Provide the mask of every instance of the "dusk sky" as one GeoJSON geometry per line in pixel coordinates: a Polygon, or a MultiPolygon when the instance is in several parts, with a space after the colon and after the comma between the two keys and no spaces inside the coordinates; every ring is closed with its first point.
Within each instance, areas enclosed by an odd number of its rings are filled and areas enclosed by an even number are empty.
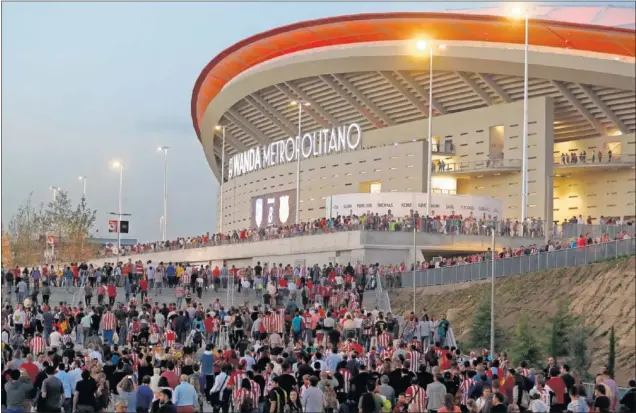
{"type": "Polygon", "coordinates": [[[213,232],[218,183],[209,168],[191,123],[190,104],[193,85],[204,66],[219,52],[245,37],[279,26],[304,20],[345,14],[390,11],[438,11],[457,8],[475,8],[493,4],[460,2],[429,3],[75,3],[2,3],[2,223],[6,227],[17,206],[32,192],[35,203],[49,202],[53,195],[48,186],[60,186],[76,200],[81,197],[82,185],[77,176],[88,176],[87,200],[90,206],[98,210],[97,235],[107,236],[108,211],[117,211],[119,175],[110,165],[116,158],[124,163],[123,211],[130,214],[131,236],[144,240],[160,239],[159,219],[163,212],[163,156],[157,152],[157,146],[170,145],[168,188],[168,238],[213,232]]]}

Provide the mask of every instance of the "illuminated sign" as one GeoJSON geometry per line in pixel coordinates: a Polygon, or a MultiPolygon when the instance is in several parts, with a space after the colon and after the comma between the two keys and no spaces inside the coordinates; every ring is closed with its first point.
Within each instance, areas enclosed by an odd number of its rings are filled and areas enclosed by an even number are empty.
{"type": "Polygon", "coordinates": [[[348,125],[323,129],[309,133],[305,133],[299,143],[299,136],[272,142],[266,145],[251,148],[230,158],[228,168],[228,175],[229,179],[266,168],[281,164],[296,162],[299,156],[303,159],[358,149],[361,144],[362,132],[359,124],[353,123],[348,125]]]}

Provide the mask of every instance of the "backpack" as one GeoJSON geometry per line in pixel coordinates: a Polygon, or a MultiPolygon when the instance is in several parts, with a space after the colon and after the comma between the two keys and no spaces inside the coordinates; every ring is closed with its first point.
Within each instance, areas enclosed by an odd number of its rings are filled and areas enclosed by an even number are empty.
{"type": "Polygon", "coordinates": [[[336,411],[339,407],[339,403],[335,392],[331,386],[325,386],[323,391],[325,404],[325,408],[332,408],[336,411]]]}
{"type": "Polygon", "coordinates": [[[254,409],[254,403],[251,397],[245,397],[242,402],[239,409],[240,413],[251,413],[254,409]]]}
{"type": "Polygon", "coordinates": [[[364,392],[361,398],[361,409],[363,413],[373,413],[376,411],[376,407],[375,400],[372,394],[368,392],[364,392]]]}
{"type": "Polygon", "coordinates": [[[243,328],[243,321],[241,317],[237,317],[234,321],[234,324],[235,328],[239,328],[237,329],[243,328]]]}

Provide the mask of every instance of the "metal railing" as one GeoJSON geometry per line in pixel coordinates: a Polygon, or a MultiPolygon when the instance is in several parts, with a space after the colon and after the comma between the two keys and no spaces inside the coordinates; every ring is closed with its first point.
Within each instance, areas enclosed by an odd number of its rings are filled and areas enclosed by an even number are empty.
{"type": "MultiPolygon", "coordinates": [[[[579,248],[570,248],[547,252],[541,252],[537,254],[506,258],[494,261],[495,278],[531,273],[536,271],[585,265],[607,259],[616,258],[620,256],[631,255],[636,252],[636,241],[632,238],[625,240],[612,241],[600,244],[594,244],[579,248]]],[[[401,284],[405,289],[413,285],[413,276],[415,276],[415,287],[422,287],[451,284],[490,279],[493,262],[489,260],[483,262],[431,269],[420,271],[408,271],[401,274],[401,284]]]]}
{"type": "Polygon", "coordinates": [[[598,153],[588,154],[584,156],[577,155],[576,157],[568,156],[554,156],[554,163],[556,167],[564,167],[580,165],[605,165],[615,163],[627,164],[634,163],[634,157],[627,155],[622,156],[619,154],[614,154],[610,157],[605,151],[599,159],[598,153]]]}
{"type": "Polygon", "coordinates": [[[502,159],[498,160],[491,160],[473,161],[438,164],[433,165],[433,174],[452,173],[457,173],[470,172],[484,170],[511,169],[520,169],[522,165],[521,159],[502,159]]]}
{"type": "MultiPolygon", "coordinates": [[[[181,244],[181,239],[164,243],[160,241],[142,244],[134,251],[126,247],[119,254],[120,258],[134,255],[158,252],[174,251],[216,246],[220,246],[262,241],[354,231],[375,231],[379,232],[392,231],[403,231],[412,232],[414,223],[409,219],[399,219],[392,222],[371,221],[328,228],[318,228],[301,231],[296,231],[292,229],[273,234],[257,234],[242,238],[238,236],[213,236],[206,243],[199,237],[185,240],[181,244]]],[[[433,219],[426,220],[420,217],[417,232],[436,233],[448,235],[471,235],[480,236],[489,235],[491,230],[495,228],[499,236],[521,236],[525,234],[530,237],[543,237],[543,229],[540,223],[530,224],[525,231],[522,225],[515,231],[512,223],[491,220],[481,221],[475,220],[467,224],[458,219],[441,220],[433,219]]],[[[98,258],[114,257],[118,254],[102,251],[98,258]]]]}
{"type": "Polygon", "coordinates": [[[614,239],[618,234],[627,233],[633,237],[636,227],[631,224],[602,224],[604,225],[593,224],[561,223],[555,226],[553,225],[551,232],[551,238],[576,238],[581,236],[581,235],[594,238],[600,237],[604,234],[608,235],[610,239],[614,239]]]}

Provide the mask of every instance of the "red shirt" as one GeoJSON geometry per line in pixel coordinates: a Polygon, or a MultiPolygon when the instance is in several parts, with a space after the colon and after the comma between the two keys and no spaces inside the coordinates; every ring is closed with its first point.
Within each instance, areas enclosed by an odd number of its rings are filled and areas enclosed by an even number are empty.
{"type": "Polygon", "coordinates": [[[139,286],[141,291],[147,291],[148,285],[148,281],[146,279],[142,279],[141,281],[140,279],[139,286]]]}
{"type": "Polygon", "coordinates": [[[41,270],[42,275],[46,276],[47,274],[48,276],[48,267],[44,266],[43,268],[42,266],[42,272],[41,270]]]}
{"type": "Polygon", "coordinates": [[[72,272],[74,277],[78,277],[78,268],[77,266],[73,266],[72,268],[72,272]]]}
{"type": "Polygon", "coordinates": [[[117,292],[116,291],[116,287],[113,285],[109,285],[108,288],[108,296],[111,297],[116,297],[117,292]]]}
{"type": "Polygon", "coordinates": [[[214,324],[213,319],[210,317],[208,317],[204,319],[204,325],[206,333],[212,333],[214,324]]]}
{"type": "Polygon", "coordinates": [[[143,264],[139,263],[137,264],[136,265],[136,273],[139,274],[143,274],[144,270],[143,268],[143,264]]]}
{"type": "Polygon", "coordinates": [[[34,383],[36,378],[36,377],[39,372],[39,369],[34,363],[30,362],[24,362],[20,367],[20,369],[25,371],[31,379],[34,383]]]}
{"type": "Polygon", "coordinates": [[[555,394],[556,399],[556,403],[561,404],[565,403],[565,397],[566,388],[564,380],[560,377],[553,377],[547,381],[546,384],[548,386],[552,389],[555,394]]]}
{"type": "Polygon", "coordinates": [[[163,373],[162,373],[161,377],[165,377],[167,380],[169,385],[173,390],[179,383],[179,379],[176,374],[172,370],[168,370],[163,373]]]}

